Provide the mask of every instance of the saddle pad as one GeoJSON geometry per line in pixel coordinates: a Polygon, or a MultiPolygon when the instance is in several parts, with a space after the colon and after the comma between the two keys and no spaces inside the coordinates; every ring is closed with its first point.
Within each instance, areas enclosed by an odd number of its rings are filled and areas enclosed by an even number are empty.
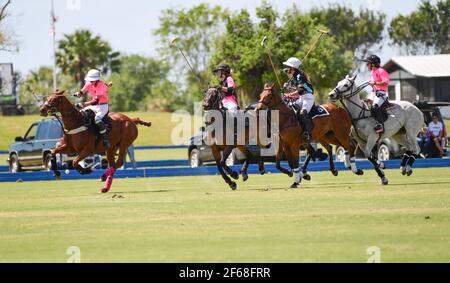
{"type": "Polygon", "coordinates": [[[314,105],[309,113],[310,118],[313,119],[317,117],[328,116],[329,114],[329,113],[323,106],[319,105],[314,105]]]}

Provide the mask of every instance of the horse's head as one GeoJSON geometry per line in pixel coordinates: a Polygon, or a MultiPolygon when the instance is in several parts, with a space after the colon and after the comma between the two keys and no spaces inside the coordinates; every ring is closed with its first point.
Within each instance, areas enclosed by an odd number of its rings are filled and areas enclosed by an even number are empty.
{"type": "Polygon", "coordinates": [[[217,88],[210,87],[206,92],[205,95],[203,102],[203,108],[205,111],[212,110],[219,110],[221,106],[222,95],[221,94],[217,88]]]}
{"type": "Polygon", "coordinates": [[[340,81],[337,85],[329,94],[329,98],[331,101],[335,101],[349,96],[352,94],[352,90],[355,83],[356,75],[352,77],[351,78],[348,74],[344,79],[340,81]]]}
{"type": "Polygon", "coordinates": [[[274,83],[270,84],[266,83],[263,91],[260,95],[260,98],[258,102],[259,102],[256,108],[258,110],[268,109],[272,109],[277,105],[282,102],[281,97],[275,94],[275,92],[274,88],[275,84],[274,83]]]}
{"type": "Polygon", "coordinates": [[[40,115],[45,117],[49,115],[49,114],[52,115],[58,112],[61,112],[65,110],[65,101],[68,101],[64,94],[64,91],[62,91],[56,90],[53,94],[49,96],[44,104],[40,109],[40,115]]]}

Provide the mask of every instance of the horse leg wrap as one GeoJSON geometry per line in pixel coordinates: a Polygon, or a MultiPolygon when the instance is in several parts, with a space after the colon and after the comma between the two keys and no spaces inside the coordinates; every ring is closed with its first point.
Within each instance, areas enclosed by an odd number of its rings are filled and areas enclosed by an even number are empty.
{"type": "Polygon", "coordinates": [[[350,156],[348,151],[346,151],[345,154],[345,159],[344,163],[346,168],[349,168],[351,166],[350,162],[351,164],[350,156]]]}
{"type": "Polygon", "coordinates": [[[114,167],[110,167],[106,170],[105,175],[106,176],[113,176],[115,172],[115,171],[114,167]]]}
{"type": "Polygon", "coordinates": [[[357,172],[356,161],[355,157],[351,157],[349,161],[350,161],[350,165],[352,172],[356,173],[357,172]]]}
{"type": "Polygon", "coordinates": [[[411,154],[407,162],[406,171],[409,172],[412,170],[412,167],[415,161],[415,156],[411,154]]]}
{"type": "Polygon", "coordinates": [[[402,157],[400,165],[401,165],[401,168],[405,167],[410,157],[407,153],[404,153],[403,157],[402,157]]]}
{"type": "Polygon", "coordinates": [[[293,169],[295,177],[295,182],[299,184],[300,183],[303,176],[303,174],[300,169],[301,168],[295,168],[293,169]]]}
{"type": "Polygon", "coordinates": [[[112,183],[113,180],[113,176],[111,175],[110,174],[107,178],[106,183],[105,181],[105,185],[102,191],[104,193],[108,192],[110,190],[112,183]]]}

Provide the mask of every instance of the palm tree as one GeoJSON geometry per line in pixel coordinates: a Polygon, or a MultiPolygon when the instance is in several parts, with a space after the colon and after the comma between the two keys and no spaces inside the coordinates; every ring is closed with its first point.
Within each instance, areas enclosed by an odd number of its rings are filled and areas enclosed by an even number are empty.
{"type": "Polygon", "coordinates": [[[94,37],[92,33],[88,30],[78,30],[71,34],[65,34],[63,39],[58,42],[58,50],[56,54],[56,59],[58,67],[62,70],[62,72],[73,77],[75,82],[83,84],[84,76],[89,69],[96,68],[100,70],[104,74],[111,70],[113,72],[118,71],[119,65],[119,52],[113,52],[108,42],[104,41],[98,35],[94,37]]]}

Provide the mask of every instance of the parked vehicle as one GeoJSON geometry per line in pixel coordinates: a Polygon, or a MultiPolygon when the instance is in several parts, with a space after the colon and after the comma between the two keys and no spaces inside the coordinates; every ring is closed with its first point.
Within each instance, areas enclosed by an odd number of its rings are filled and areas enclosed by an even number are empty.
{"type": "MultiPolygon", "coordinates": [[[[387,138],[380,141],[379,146],[374,148],[373,154],[378,156],[378,159],[381,160],[397,159],[402,157],[405,151],[405,149],[397,143],[393,138],[387,138]]],[[[424,127],[430,123],[432,119],[432,115],[436,114],[441,122],[445,125],[440,111],[440,107],[450,106],[450,103],[446,102],[435,102],[417,101],[412,103],[419,108],[423,113],[425,122],[424,127]]],[[[345,161],[345,150],[341,147],[337,147],[335,152],[335,156],[336,161],[345,161]]],[[[430,153],[430,148],[426,147],[423,147],[422,155],[426,157],[437,157],[430,153]]],[[[358,147],[356,153],[356,158],[364,158],[364,154],[362,150],[358,147]]]]}
{"type": "MultiPolygon", "coordinates": [[[[61,140],[63,134],[61,126],[57,120],[53,118],[54,119],[44,119],[33,123],[28,129],[23,137],[16,137],[14,143],[9,146],[8,156],[9,172],[18,172],[26,170],[50,170],[51,166],[51,149],[55,148],[61,140]]],[[[68,168],[71,168],[71,163],[77,154],[70,155],[61,154],[57,156],[57,161],[58,165],[68,168]]],[[[99,159],[97,156],[92,156],[84,160],[85,166],[92,164],[99,159]]]]}

